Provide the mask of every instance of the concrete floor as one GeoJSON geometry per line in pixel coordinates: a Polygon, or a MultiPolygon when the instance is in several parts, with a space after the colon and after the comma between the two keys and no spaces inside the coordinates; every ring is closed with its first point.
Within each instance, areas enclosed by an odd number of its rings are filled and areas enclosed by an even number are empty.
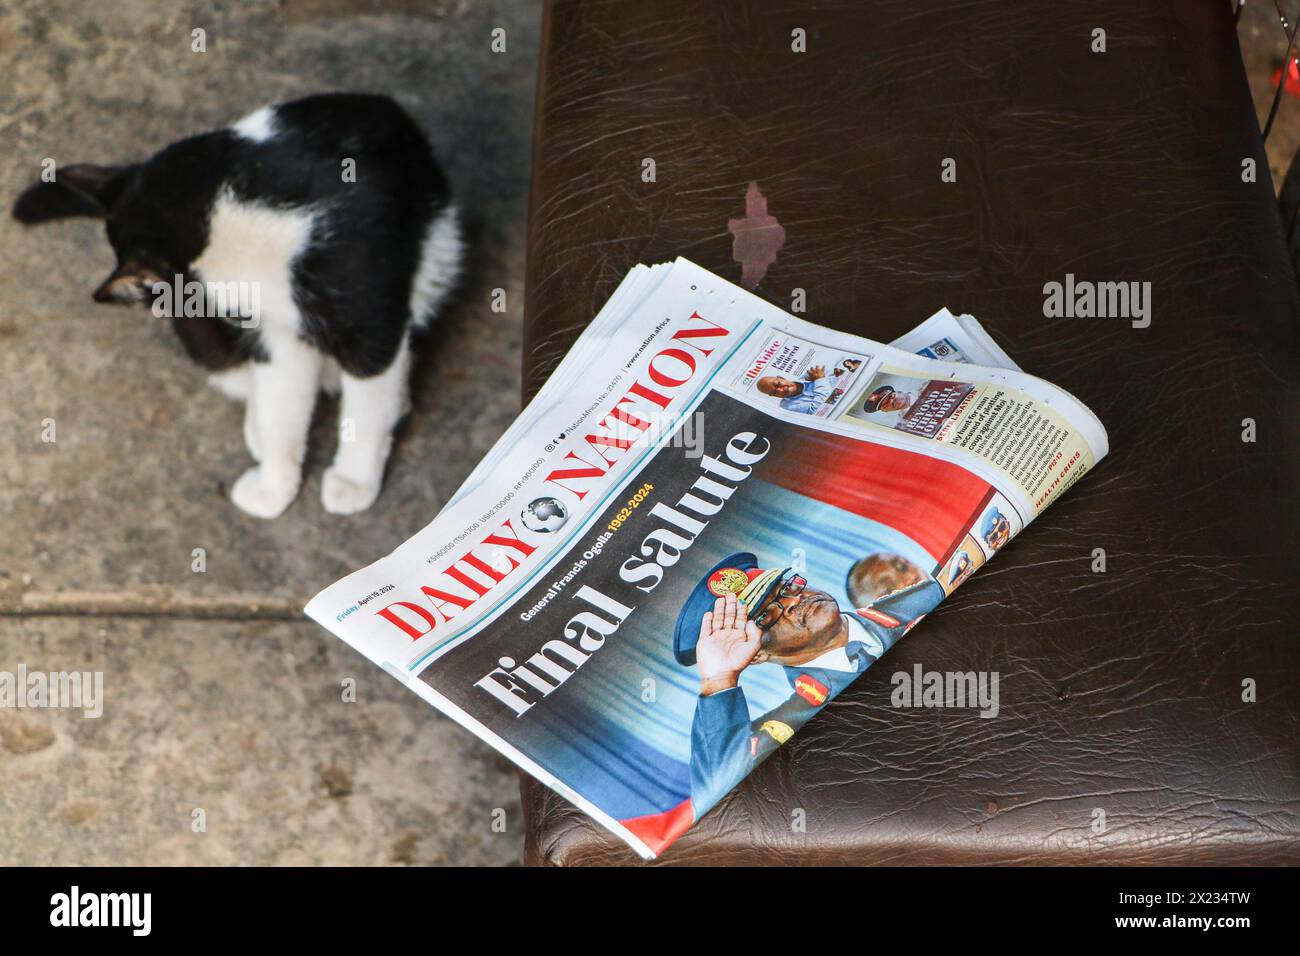
{"type": "Polygon", "coordinates": [[[333,451],[333,402],[319,410],[302,493],[285,516],[271,523],[245,517],[225,499],[230,483],[248,466],[239,407],[218,397],[150,312],[94,305],[89,293],[113,262],[100,224],[81,219],[28,230],[0,217],[0,433],[11,452],[0,459],[0,669],[103,671],[106,712],[97,721],[66,710],[0,709],[0,864],[511,864],[522,845],[516,777],[507,763],[316,625],[301,618],[300,608],[318,588],[386,553],[429,519],[518,410],[520,331],[528,173],[540,6],[536,0],[265,0],[228,4],[142,0],[0,0],[0,195],[6,208],[50,156],[58,162],[134,160],[187,133],[223,125],[263,103],[330,89],[384,91],[399,98],[429,134],[478,233],[475,275],[417,367],[414,413],[400,437],[380,501],[363,517],[330,517],[319,504],[319,477],[333,451]],[[508,290],[505,314],[488,308],[494,287],[508,290]],[[489,50],[494,27],[506,29],[506,53],[489,50]],[[190,50],[194,28],[206,30],[206,53],[190,50]],[[346,678],[357,681],[357,702],[341,699],[346,678]],[[206,572],[192,571],[194,548],[205,549],[206,572]],[[45,420],[54,421],[56,442],[41,441],[45,420]]]}
{"type": "MultiPolygon", "coordinates": [[[[217,397],[149,313],[93,305],[88,294],[112,262],[99,225],[81,220],[28,231],[0,217],[0,433],[11,452],[0,459],[0,670],[93,670],[105,674],[105,714],[95,721],[66,710],[0,710],[0,864],[509,864],[519,860],[521,838],[516,776],[495,754],[298,613],[317,588],[387,552],[429,519],[516,412],[529,148],[540,9],[538,0],[251,0],[236,4],[134,0],[0,0],[0,196],[6,204],[39,173],[41,159],[108,162],[139,158],[182,134],[224,124],[262,103],[328,89],[379,90],[398,96],[430,133],[464,205],[478,218],[478,271],[417,371],[415,410],[393,455],[384,494],[364,518],[332,518],[318,504],[320,474],[332,450],[332,403],[320,409],[303,492],[285,517],[267,524],[243,516],[224,497],[247,463],[237,407],[217,397]],[[491,54],[488,34],[495,26],[507,29],[507,53],[491,54]],[[508,290],[504,315],[487,308],[494,286],[508,290]],[[207,53],[191,53],[191,29],[207,31],[207,53]],[[194,548],[205,548],[207,571],[192,571],[194,548]],[[356,680],[357,702],[342,701],[342,682],[356,680]],[[54,419],[57,441],[41,442],[44,420],[54,419]]],[[[1286,45],[1268,3],[1250,5],[1240,31],[1260,116],[1268,111],[1269,75],[1286,45]]],[[[1300,102],[1285,99],[1268,149],[1278,183],[1300,143],[1300,102]]]]}

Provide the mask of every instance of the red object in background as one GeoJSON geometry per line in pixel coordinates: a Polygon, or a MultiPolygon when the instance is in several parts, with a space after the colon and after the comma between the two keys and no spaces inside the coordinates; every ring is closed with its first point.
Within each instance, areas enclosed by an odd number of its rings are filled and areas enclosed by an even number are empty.
{"type": "Polygon", "coordinates": [[[939,562],[950,555],[989,499],[992,489],[988,482],[952,463],[888,445],[863,442],[819,431],[803,430],[782,438],[784,454],[780,460],[764,466],[760,476],[770,483],[878,522],[906,535],[939,562]]]}
{"type": "MultiPolygon", "coordinates": [[[[1300,99],[1300,70],[1297,66],[1295,58],[1291,58],[1287,72],[1285,92],[1300,99]]],[[[1278,67],[1272,77],[1272,85],[1277,88],[1282,76],[1282,67],[1278,67]]]]}

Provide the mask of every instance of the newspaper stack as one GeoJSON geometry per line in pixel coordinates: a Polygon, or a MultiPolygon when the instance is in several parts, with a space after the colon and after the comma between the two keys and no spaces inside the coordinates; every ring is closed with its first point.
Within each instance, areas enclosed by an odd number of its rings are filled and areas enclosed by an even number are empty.
{"type": "Polygon", "coordinates": [[[797,319],[684,259],[631,271],[531,403],[434,520],[388,556],[334,584],[309,602],[307,613],[439,709],[573,802],[648,859],[659,854],[1100,460],[1109,448],[1102,423],[1072,395],[1019,369],[972,317],[941,311],[889,346],[797,319]]]}

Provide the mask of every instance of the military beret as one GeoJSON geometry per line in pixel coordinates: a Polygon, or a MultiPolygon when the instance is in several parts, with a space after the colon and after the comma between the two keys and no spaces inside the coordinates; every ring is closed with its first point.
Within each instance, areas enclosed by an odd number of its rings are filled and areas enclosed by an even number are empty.
{"type": "Polygon", "coordinates": [[[895,389],[889,385],[882,385],[876,389],[864,400],[863,411],[870,413],[878,411],[881,402],[889,395],[894,393],[895,389]]]}
{"type": "Polygon", "coordinates": [[[697,660],[695,652],[703,616],[712,610],[718,598],[734,592],[746,606],[749,619],[755,619],[771,596],[781,585],[788,569],[762,569],[753,553],[739,552],[726,557],[709,570],[695,585],[686,599],[677,619],[674,636],[674,656],[683,666],[693,666],[697,660]]]}

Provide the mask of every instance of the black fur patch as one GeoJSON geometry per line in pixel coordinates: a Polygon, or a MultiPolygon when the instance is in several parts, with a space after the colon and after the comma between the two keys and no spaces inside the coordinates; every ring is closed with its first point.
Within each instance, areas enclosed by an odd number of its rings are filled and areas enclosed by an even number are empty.
{"type": "MultiPolygon", "coordinates": [[[[411,322],[410,299],[428,227],[451,202],[447,183],[421,130],[397,103],[382,95],[324,94],[274,106],[273,137],[259,143],[226,129],[177,141],[140,165],[121,167],[68,167],[55,183],[37,183],[19,196],[12,213],[21,222],[36,223],[69,216],[106,215],[107,234],[120,262],[145,262],[156,274],[202,280],[192,267],[208,246],[210,216],[217,196],[226,188],[238,199],[287,210],[312,209],[316,217],[310,240],[292,267],[293,298],[302,313],[302,336],[353,376],[377,375],[391,364],[411,322]],[[343,160],[356,161],[356,182],[343,181],[343,160]]],[[[176,318],[172,321],[189,355],[211,368],[229,367],[248,357],[264,357],[254,330],[241,330],[218,319],[176,318]]]]}

